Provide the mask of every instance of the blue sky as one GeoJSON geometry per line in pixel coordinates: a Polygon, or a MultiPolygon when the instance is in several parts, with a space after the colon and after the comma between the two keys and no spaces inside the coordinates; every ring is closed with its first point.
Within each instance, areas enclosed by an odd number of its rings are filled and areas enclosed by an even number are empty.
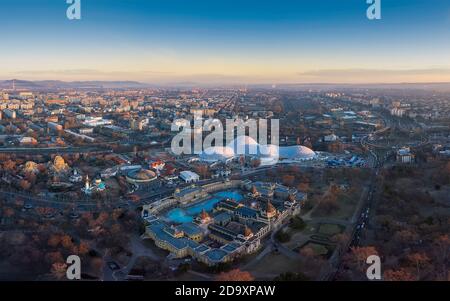
{"type": "Polygon", "coordinates": [[[382,0],[382,21],[369,21],[366,17],[366,0],[284,0],[270,1],[258,0],[82,0],[82,20],[71,21],[66,18],[66,0],[1,0],[0,5],[0,23],[2,43],[0,50],[0,78],[52,79],[75,80],[137,80],[147,82],[176,82],[183,81],[228,83],[331,82],[347,82],[450,81],[450,0],[382,0]]]}

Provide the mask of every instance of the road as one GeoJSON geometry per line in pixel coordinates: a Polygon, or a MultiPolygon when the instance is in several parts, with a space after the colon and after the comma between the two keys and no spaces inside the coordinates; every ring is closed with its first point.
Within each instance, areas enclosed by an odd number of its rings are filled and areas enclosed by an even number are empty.
{"type": "MultiPolygon", "coordinates": [[[[347,253],[351,247],[355,247],[359,245],[362,232],[368,227],[370,214],[373,210],[373,198],[376,187],[376,179],[384,163],[385,158],[380,158],[376,152],[369,147],[369,152],[373,158],[374,164],[369,187],[365,199],[359,209],[355,213],[354,218],[357,217],[353,226],[348,244],[341,249],[339,253],[336,251],[330,259],[330,270],[325,273],[321,276],[321,280],[333,280],[337,274],[342,264],[342,256],[347,253]]],[[[361,143],[364,143],[362,139],[361,143]]]]}
{"type": "MultiPolygon", "coordinates": [[[[170,142],[171,138],[169,138],[161,142],[155,144],[129,139],[122,141],[117,141],[93,144],[91,144],[88,146],[83,146],[75,147],[77,146],[57,147],[45,147],[41,148],[33,147],[0,147],[0,153],[4,153],[34,155],[53,154],[76,153],[102,154],[109,153],[113,153],[112,145],[118,145],[127,147],[131,148],[137,146],[139,151],[141,151],[153,148],[159,148],[167,146],[170,142]]],[[[121,152],[119,153],[126,154],[133,152],[129,150],[121,152]]]]}

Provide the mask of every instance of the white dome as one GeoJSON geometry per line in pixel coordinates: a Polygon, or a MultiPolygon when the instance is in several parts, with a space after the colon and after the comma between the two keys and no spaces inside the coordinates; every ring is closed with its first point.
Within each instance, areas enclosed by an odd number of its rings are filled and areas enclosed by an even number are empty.
{"type": "Polygon", "coordinates": [[[206,149],[200,156],[200,160],[207,162],[225,161],[236,156],[242,155],[260,157],[262,165],[270,165],[278,163],[278,160],[310,160],[316,158],[316,153],[308,147],[298,145],[282,147],[275,145],[260,145],[252,138],[248,136],[239,136],[231,142],[228,146],[222,147],[217,146],[206,149]]]}
{"type": "Polygon", "coordinates": [[[275,145],[271,145],[261,145],[260,148],[261,156],[264,157],[278,158],[279,156],[279,147],[275,145]]]}
{"type": "Polygon", "coordinates": [[[255,141],[252,137],[248,136],[240,136],[236,138],[227,146],[233,148],[234,146],[241,145],[258,145],[257,141],[255,141]]]}
{"type": "Polygon", "coordinates": [[[234,151],[235,155],[259,155],[260,151],[259,149],[260,147],[258,143],[252,138],[248,136],[239,136],[231,142],[228,146],[229,147],[234,151]]]}
{"type": "Polygon", "coordinates": [[[276,164],[279,163],[278,158],[279,157],[261,157],[260,160],[260,166],[271,166],[276,164]]]}
{"type": "Polygon", "coordinates": [[[200,155],[200,160],[206,162],[226,161],[227,160],[233,157],[234,157],[234,152],[232,148],[226,147],[215,146],[205,149],[200,155]]]}
{"type": "Polygon", "coordinates": [[[295,146],[280,147],[280,158],[283,159],[290,159],[294,160],[298,159],[302,160],[307,159],[313,159],[316,155],[314,151],[309,148],[304,146],[297,145],[295,146]]]}

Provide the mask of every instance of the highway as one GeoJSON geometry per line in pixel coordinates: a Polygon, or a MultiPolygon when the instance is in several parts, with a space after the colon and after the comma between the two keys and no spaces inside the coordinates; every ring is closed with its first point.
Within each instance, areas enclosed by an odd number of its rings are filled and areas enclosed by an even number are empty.
{"type": "Polygon", "coordinates": [[[353,217],[353,225],[348,243],[337,252],[335,252],[330,260],[331,269],[322,275],[319,279],[329,281],[335,278],[342,264],[342,257],[353,247],[359,246],[362,233],[368,227],[370,214],[373,212],[373,199],[376,188],[376,179],[384,163],[385,156],[382,159],[376,151],[377,147],[367,143],[368,138],[373,135],[383,134],[391,128],[389,122],[385,120],[385,127],[377,131],[362,138],[360,142],[362,146],[367,148],[372,159],[371,161],[373,170],[371,176],[370,184],[367,191],[365,198],[359,206],[353,217]]]}
{"type": "MultiPolygon", "coordinates": [[[[356,220],[350,236],[351,238],[347,244],[340,253],[336,261],[333,265],[334,266],[333,271],[324,278],[324,280],[333,280],[339,270],[342,263],[342,256],[349,251],[350,248],[359,246],[361,238],[364,232],[370,225],[370,216],[374,211],[374,195],[377,189],[376,180],[388,156],[392,149],[386,150],[388,148],[368,143],[367,142],[369,135],[360,140],[362,145],[368,148],[369,152],[373,159],[373,168],[372,177],[366,198],[356,214],[357,220],[356,220]],[[382,154],[384,153],[383,157],[380,154],[380,149],[382,154]]],[[[386,121],[386,127],[372,134],[373,135],[380,135],[391,129],[395,130],[402,126],[403,123],[394,124],[390,117],[386,121]]],[[[422,147],[428,143],[428,139],[423,139],[415,148],[422,147]]],[[[409,126],[413,126],[410,123],[409,126]]]]}

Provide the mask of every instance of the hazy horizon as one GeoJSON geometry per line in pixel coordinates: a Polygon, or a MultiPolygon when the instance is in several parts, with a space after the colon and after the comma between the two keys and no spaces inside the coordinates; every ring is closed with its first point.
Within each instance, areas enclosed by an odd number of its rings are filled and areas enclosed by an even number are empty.
{"type": "Polygon", "coordinates": [[[184,82],[207,84],[308,84],[315,83],[354,84],[423,83],[450,82],[450,2],[443,0],[430,1],[420,0],[382,0],[382,20],[369,21],[366,16],[367,3],[362,0],[341,1],[337,0],[259,1],[209,1],[199,0],[188,3],[184,1],[138,0],[115,2],[103,0],[82,1],[82,20],[70,20],[66,18],[66,1],[52,0],[37,1],[27,0],[5,0],[0,15],[0,26],[7,29],[2,36],[4,46],[0,50],[0,78],[8,79],[82,81],[121,81],[126,80],[163,85],[184,82]]]}
{"type": "Polygon", "coordinates": [[[231,82],[229,83],[224,82],[212,83],[205,83],[193,81],[168,81],[163,83],[153,82],[146,82],[137,80],[121,79],[101,80],[103,79],[87,79],[65,80],[46,78],[33,80],[25,78],[0,78],[0,83],[15,81],[20,82],[25,82],[40,83],[49,82],[74,83],[93,83],[97,82],[102,83],[132,83],[150,86],[167,86],[167,87],[179,85],[194,86],[238,86],[242,87],[249,86],[271,86],[275,87],[280,86],[326,86],[377,86],[416,85],[450,85],[450,81],[409,82],[364,82],[356,83],[334,82],[294,82],[290,83],[286,82],[273,83],[269,82],[249,83],[236,82],[236,83],[231,82]]]}

